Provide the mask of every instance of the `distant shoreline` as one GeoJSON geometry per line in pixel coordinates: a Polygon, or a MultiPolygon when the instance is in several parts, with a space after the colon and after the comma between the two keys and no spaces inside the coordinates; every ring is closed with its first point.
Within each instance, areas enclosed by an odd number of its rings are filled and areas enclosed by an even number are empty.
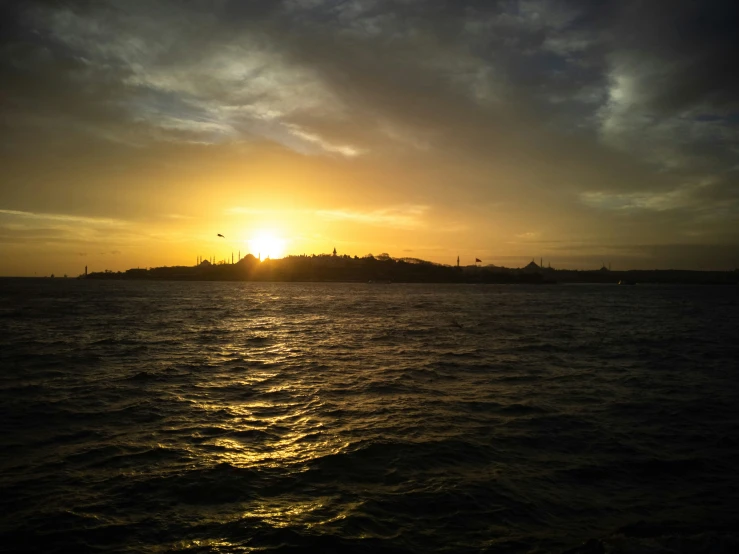
{"type": "MultiPolygon", "coordinates": [[[[84,275],[76,277],[24,276],[0,276],[0,281],[20,280],[49,282],[68,281],[133,281],[156,282],[234,282],[255,283],[336,284],[357,284],[380,285],[408,284],[491,285],[608,285],[620,286],[618,281],[589,280],[585,277],[578,280],[541,280],[537,281],[507,280],[484,281],[480,280],[440,281],[400,281],[376,282],[368,280],[351,280],[329,279],[318,280],[296,279],[287,280],[283,279],[244,279],[199,277],[187,278],[168,277],[146,278],[131,278],[118,273],[102,277],[97,274],[84,275]]],[[[671,285],[734,286],[739,285],[739,278],[721,280],[699,279],[663,279],[649,280],[645,279],[633,284],[637,285],[671,285]]]]}
{"type": "MultiPolygon", "coordinates": [[[[604,267],[598,270],[576,270],[541,267],[533,261],[524,268],[509,268],[490,265],[449,266],[411,258],[395,259],[385,255],[379,257],[367,256],[363,258],[333,255],[289,256],[285,258],[261,261],[250,254],[235,263],[212,263],[204,261],[194,266],[168,266],[148,268],[136,268],[116,272],[109,270],[85,273],[76,277],[76,279],[105,280],[184,281],[280,282],[325,283],[365,283],[378,284],[401,283],[515,284],[542,285],[577,283],[634,285],[639,284],[694,284],[739,285],[739,270],[727,271],[681,270],[633,270],[613,271],[604,267]]],[[[34,276],[4,277],[35,279],[74,279],[68,276],[56,277],[52,275],[43,277],[34,276]]]]}
{"type": "Polygon", "coordinates": [[[95,272],[79,276],[86,279],[190,281],[300,282],[329,282],[382,284],[393,283],[426,283],[507,284],[548,285],[560,283],[590,283],[631,285],[642,283],[739,285],[739,271],[651,270],[612,271],[604,267],[599,270],[571,270],[542,267],[533,262],[523,268],[508,268],[489,265],[449,266],[411,258],[394,259],[386,255],[379,257],[368,256],[364,258],[332,255],[292,256],[279,259],[261,261],[249,254],[237,262],[215,264],[205,261],[195,266],[177,266],[142,269],[130,269],[124,272],[95,272]]]}

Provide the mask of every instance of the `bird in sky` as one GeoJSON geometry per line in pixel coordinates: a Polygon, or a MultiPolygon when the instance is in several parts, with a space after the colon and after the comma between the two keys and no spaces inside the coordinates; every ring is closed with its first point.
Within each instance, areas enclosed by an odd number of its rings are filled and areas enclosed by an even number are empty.
{"type": "Polygon", "coordinates": [[[223,238],[225,238],[225,236],[219,233],[218,232],[217,236],[223,238]]]}

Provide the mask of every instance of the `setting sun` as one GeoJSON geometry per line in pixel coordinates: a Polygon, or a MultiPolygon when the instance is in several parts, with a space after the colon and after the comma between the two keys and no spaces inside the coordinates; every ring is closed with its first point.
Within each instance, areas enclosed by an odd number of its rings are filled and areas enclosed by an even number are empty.
{"type": "Polygon", "coordinates": [[[255,256],[259,256],[262,260],[269,258],[273,259],[282,257],[284,253],[286,241],[278,237],[274,233],[267,231],[259,231],[255,236],[248,240],[248,243],[251,251],[255,256]]]}

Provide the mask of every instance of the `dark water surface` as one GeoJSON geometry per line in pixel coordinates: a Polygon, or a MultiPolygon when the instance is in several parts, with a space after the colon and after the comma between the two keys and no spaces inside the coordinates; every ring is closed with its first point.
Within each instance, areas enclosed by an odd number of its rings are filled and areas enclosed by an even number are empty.
{"type": "Polygon", "coordinates": [[[0,549],[17,551],[194,552],[561,552],[594,538],[587,552],[734,552],[739,545],[732,531],[739,512],[739,315],[737,287],[518,286],[94,282],[58,280],[0,280],[0,549]]]}

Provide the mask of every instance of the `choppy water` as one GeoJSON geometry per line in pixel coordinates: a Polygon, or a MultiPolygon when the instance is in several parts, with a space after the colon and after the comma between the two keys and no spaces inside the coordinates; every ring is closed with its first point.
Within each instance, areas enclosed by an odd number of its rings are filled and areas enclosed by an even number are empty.
{"type": "Polygon", "coordinates": [[[60,280],[0,280],[0,549],[20,551],[193,552],[559,552],[596,538],[585,551],[648,552],[733,552],[739,544],[731,530],[739,512],[739,298],[734,287],[510,286],[91,282],[60,280]]]}

